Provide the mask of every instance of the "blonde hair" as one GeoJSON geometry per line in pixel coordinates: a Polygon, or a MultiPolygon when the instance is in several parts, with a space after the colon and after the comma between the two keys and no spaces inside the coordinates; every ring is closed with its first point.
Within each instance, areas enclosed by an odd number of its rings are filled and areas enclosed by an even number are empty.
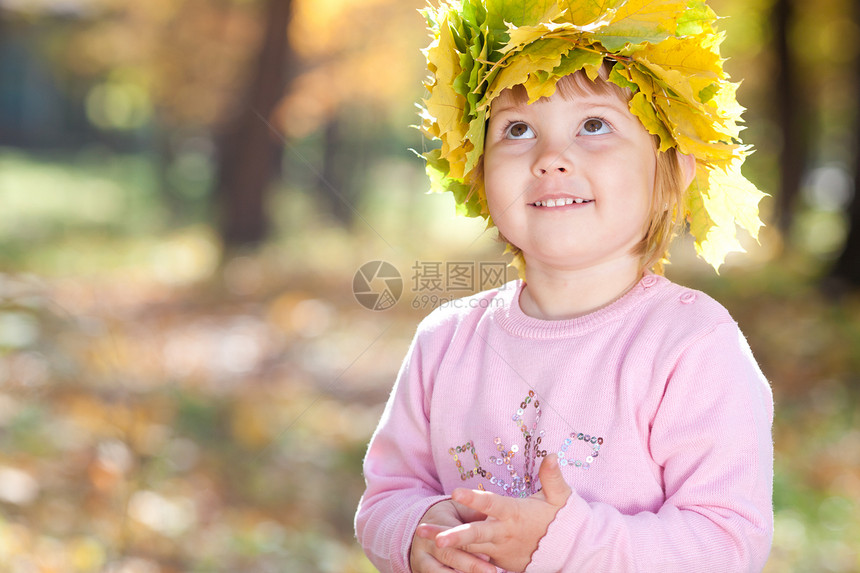
{"type": "MultiPolygon", "coordinates": [[[[682,188],[684,176],[675,147],[662,152],[658,150],[659,136],[653,135],[656,164],[654,190],[651,199],[651,216],[643,230],[643,237],[633,250],[633,254],[640,258],[640,270],[650,270],[661,275],[668,260],[668,251],[683,222],[683,196],[686,189],[682,188]]],[[[589,94],[614,95],[627,104],[633,95],[629,88],[623,88],[607,80],[612,63],[607,61],[599,70],[598,77],[592,82],[582,70],[560,78],[556,85],[557,92],[566,100],[589,94]]],[[[483,192],[484,163],[482,157],[474,172],[473,192],[478,189],[483,192]]],[[[522,264],[522,251],[499,232],[499,239],[507,245],[507,250],[515,256],[515,262],[522,264]]],[[[515,101],[524,102],[529,98],[523,85],[511,87],[511,94],[515,101]]]]}

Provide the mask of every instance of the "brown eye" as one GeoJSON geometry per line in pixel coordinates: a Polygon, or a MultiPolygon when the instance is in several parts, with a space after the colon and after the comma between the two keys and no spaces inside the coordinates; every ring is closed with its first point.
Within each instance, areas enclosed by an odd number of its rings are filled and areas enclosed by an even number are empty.
{"type": "Polygon", "coordinates": [[[583,123],[582,133],[589,134],[603,134],[609,132],[609,126],[602,120],[598,118],[590,118],[583,123]]]}
{"type": "Polygon", "coordinates": [[[506,137],[512,139],[517,139],[533,137],[532,129],[527,124],[522,122],[514,123],[508,127],[506,137]]]}

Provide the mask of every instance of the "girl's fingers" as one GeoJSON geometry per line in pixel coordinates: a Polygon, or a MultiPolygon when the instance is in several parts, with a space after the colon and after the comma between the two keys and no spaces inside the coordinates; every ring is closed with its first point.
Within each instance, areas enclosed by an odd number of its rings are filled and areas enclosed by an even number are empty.
{"type": "Polygon", "coordinates": [[[457,502],[452,499],[452,503],[459,515],[461,523],[466,523],[485,520],[487,515],[479,511],[457,502]]]}
{"type": "Polygon", "coordinates": [[[418,557],[412,569],[417,573],[449,573],[454,570],[466,573],[496,573],[496,566],[490,564],[484,556],[479,557],[455,547],[447,547],[443,548],[433,547],[430,551],[418,557]]]}
{"type": "MultiPolygon", "coordinates": [[[[481,546],[485,548],[493,543],[496,537],[496,529],[500,526],[498,521],[487,522],[485,521],[466,524],[445,530],[437,534],[435,540],[437,547],[456,547],[463,548],[477,546],[481,546]]],[[[468,551],[472,552],[470,548],[468,551]]]]}
{"type": "Polygon", "coordinates": [[[433,524],[424,523],[419,525],[416,530],[416,534],[420,537],[425,539],[432,540],[440,533],[445,531],[451,528],[447,527],[433,524]]]}
{"type": "Polygon", "coordinates": [[[452,494],[452,499],[456,502],[464,505],[489,517],[490,516],[499,519],[505,519],[516,512],[515,501],[511,499],[485,491],[473,490],[461,488],[456,488],[452,494]]]}
{"type": "Polygon", "coordinates": [[[457,548],[451,547],[445,548],[437,548],[428,556],[439,564],[439,569],[427,569],[428,572],[443,571],[448,572],[452,570],[460,571],[464,573],[496,573],[496,567],[490,564],[486,561],[472,554],[457,548]]]}
{"type": "Polygon", "coordinates": [[[551,455],[545,457],[539,469],[539,476],[541,481],[544,498],[548,503],[559,507],[564,505],[571,494],[571,489],[565,480],[561,472],[557,457],[551,455]]]}
{"type": "Polygon", "coordinates": [[[454,570],[441,563],[428,554],[415,563],[411,565],[413,573],[450,573],[454,570]]]}

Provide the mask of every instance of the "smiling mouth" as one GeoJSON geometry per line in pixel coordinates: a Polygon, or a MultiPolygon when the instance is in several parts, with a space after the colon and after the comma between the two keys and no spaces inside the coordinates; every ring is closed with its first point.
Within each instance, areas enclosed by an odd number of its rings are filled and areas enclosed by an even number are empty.
{"type": "Polygon", "coordinates": [[[537,201],[529,205],[548,208],[569,206],[575,204],[585,204],[592,203],[594,200],[566,197],[568,198],[550,199],[543,201],[537,201]]]}

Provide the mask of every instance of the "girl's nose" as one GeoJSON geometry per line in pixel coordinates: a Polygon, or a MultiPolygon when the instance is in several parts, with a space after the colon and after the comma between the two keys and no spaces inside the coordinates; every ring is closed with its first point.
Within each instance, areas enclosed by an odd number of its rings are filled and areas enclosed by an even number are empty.
{"type": "Polygon", "coordinates": [[[567,142],[556,144],[549,142],[542,146],[535,158],[532,169],[534,175],[538,177],[542,177],[548,174],[568,174],[572,172],[573,168],[573,162],[569,150],[571,143],[567,142]]]}
{"type": "Polygon", "coordinates": [[[538,169],[540,175],[544,175],[549,172],[555,171],[561,173],[567,173],[567,168],[561,165],[555,166],[550,165],[547,169],[541,168],[538,169]]]}

